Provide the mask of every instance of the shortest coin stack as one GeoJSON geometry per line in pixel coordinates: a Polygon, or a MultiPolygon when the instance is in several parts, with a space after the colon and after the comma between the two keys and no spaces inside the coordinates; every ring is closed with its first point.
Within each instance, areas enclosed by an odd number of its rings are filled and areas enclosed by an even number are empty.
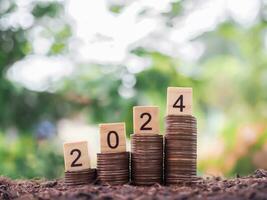
{"type": "Polygon", "coordinates": [[[176,184],[186,181],[193,182],[197,179],[196,175],[197,143],[197,131],[196,118],[190,115],[182,115],[178,116],[170,115],[166,117],[166,124],[165,147],[165,181],[167,185],[176,184]]]}
{"type": "Polygon", "coordinates": [[[98,179],[99,179],[101,183],[106,183],[112,185],[118,185],[125,184],[129,182],[129,152],[119,152],[117,153],[98,153],[97,155],[97,159],[98,179]]]}
{"type": "Polygon", "coordinates": [[[84,169],[86,170],[72,171],[71,172],[69,171],[65,172],[65,178],[64,180],[65,184],[70,186],[77,185],[82,185],[91,183],[95,180],[96,176],[96,169],[84,169]]]}
{"type": "Polygon", "coordinates": [[[133,184],[138,185],[152,185],[156,183],[162,184],[163,180],[163,139],[162,135],[154,134],[133,134],[131,137],[131,146],[132,150],[131,155],[131,177],[133,184]]]}

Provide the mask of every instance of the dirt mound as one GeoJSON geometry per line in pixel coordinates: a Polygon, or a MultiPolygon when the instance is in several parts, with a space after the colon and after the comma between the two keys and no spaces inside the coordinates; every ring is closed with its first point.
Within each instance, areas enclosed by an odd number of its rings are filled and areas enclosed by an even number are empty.
{"type": "Polygon", "coordinates": [[[13,180],[3,177],[0,178],[0,198],[5,200],[14,199],[26,199],[24,200],[37,199],[82,199],[86,200],[97,199],[109,200],[114,199],[140,199],[138,200],[171,199],[181,200],[190,199],[217,199],[226,200],[235,199],[239,200],[248,199],[261,199],[259,200],[267,199],[267,171],[263,170],[256,170],[253,174],[249,176],[230,179],[223,179],[219,177],[215,177],[203,179],[201,178],[195,183],[182,183],[178,186],[172,186],[168,187],[166,186],[156,185],[149,187],[141,187],[129,185],[118,186],[100,185],[96,184],[76,187],[69,187],[64,185],[63,180],[48,181],[42,180],[13,180]]]}

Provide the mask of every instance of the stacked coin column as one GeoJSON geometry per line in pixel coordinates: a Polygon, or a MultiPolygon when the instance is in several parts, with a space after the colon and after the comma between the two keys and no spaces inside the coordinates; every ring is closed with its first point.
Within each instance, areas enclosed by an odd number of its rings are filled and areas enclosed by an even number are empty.
{"type": "Polygon", "coordinates": [[[133,184],[138,185],[152,185],[157,183],[161,184],[163,181],[163,139],[162,135],[159,135],[159,108],[154,106],[146,107],[142,106],[134,107],[134,134],[131,135],[131,179],[133,184]]]}
{"type": "Polygon", "coordinates": [[[125,127],[125,123],[110,123],[108,124],[100,124],[100,133],[101,153],[97,153],[97,173],[99,181],[106,184],[113,185],[120,185],[125,184],[129,182],[129,174],[130,176],[129,167],[130,156],[129,152],[126,152],[126,140],[125,127]]]}
{"type": "Polygon", "coordinates": [[[95,180],[96,176],[96,170],[90,168],[90,162],[88,154],[88,145],[86,141],[80,141],[82,142],[78,142],[66,143],[64,145],[64,150],[65,172],[65,178],[64,180],[65,184],[71,186],[76,185],[80,185],[92,183],[95,180]]]}
{"type": "Polygon", "coordinates": [[[176,88],[172,87],[168,88],[167,97],[167,112],[168,114],[165,119],[166,130],[165,137],[165,183],[168,185],[177,184],[185,182],[191,182],[196,180],[197,150],[197,125],[196,118],[191,115],[192,111],[192,88],[176,88]]]}

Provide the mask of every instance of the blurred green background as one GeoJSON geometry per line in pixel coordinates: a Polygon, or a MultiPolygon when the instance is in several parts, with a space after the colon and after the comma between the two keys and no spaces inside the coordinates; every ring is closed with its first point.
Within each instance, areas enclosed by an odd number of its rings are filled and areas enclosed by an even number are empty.
{"type": "Polygon", "coordinates": [[[125,121],[127,125],[127,134],[132,133],[132,107],[136,105],[158,105],[161,109],[161,126],[163,134],[167,86],[188,86],[194,88],[194,114],[198,120],[198,174],[203,175],[221,175],[226,176],[245,175],[258,168],[267,168],[267,2],[263,0],[211,0],[123,1],[103,0],[95,1],[73,0],[64,1],[26,0],[0,0],[0,174],[14,178],[32,178],[45,177],[50,179],[63,176],[64,164],[62,153],[62,142],[89,139],[92,164],[95,165],[95,154],[99,149],[98,123],[125,121]]]}

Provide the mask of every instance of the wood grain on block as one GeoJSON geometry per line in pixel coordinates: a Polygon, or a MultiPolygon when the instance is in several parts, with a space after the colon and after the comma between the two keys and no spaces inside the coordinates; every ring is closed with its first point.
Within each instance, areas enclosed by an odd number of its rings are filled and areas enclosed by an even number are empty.
{"type": "Polygon", "coordinates": [[[192,88],[180,87],[168,87],[167,92],[167,115],[192,115],[192,88]]]}
{"type": "Polygon", "coordinates": [[[137,134],[159,134],[160,130],[159,126],[160,120],[159,111],[159,107],[155,106],[135,106],[133,109],[134,130],[134,133],[137,134]]]}
{"type": "Polygon", "coordinates": [[[90,161],[88,151],[88,142],[86,141],[82,141],[78,142],[72,142],[64,143],[63,148],[64,146],[64,155],[65,167],[65,171],[77,171],[90,168],[90,161]]]}
{"type": "Polygon", "coordinates": [[[126,150],[126,136],[125,123],[109,123],[105,124],[101,124],[99,125],[100,129],[100,140],[101,146],[100,144],[101,149],[101,153],[106,153],[125,152],[126,150]]]}

